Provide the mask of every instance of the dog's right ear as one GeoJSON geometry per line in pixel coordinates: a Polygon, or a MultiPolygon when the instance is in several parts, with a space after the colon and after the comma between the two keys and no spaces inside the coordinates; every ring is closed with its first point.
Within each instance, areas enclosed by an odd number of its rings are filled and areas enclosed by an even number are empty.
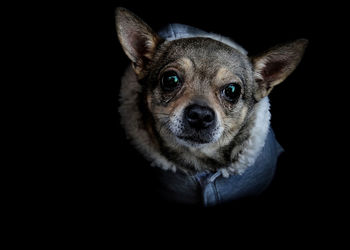
{"type": "Polygon", "coordinates": [[[118,37],[122,46],[124,51],[131,61],[136,74],[137,74],[138,78],[142,78],[143,74],[143,70],[146,63],[151,60],[153,56],[157,46],[162,40],[151,28],[138,17],[134,14],[126,9],[118,7],[116,11],[116,25],[118,37]]]}

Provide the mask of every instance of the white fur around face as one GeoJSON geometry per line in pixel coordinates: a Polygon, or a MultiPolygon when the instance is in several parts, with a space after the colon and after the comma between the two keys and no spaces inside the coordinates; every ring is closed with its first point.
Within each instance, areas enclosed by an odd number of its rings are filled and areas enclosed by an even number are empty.
{"type": "MultiPolygon", "coordinates": [[[[136,104],[138,95],[141,93],[141,87],[136,77],[135,73],[130,66],[122,79],[122,84],[120,94],[120,101],[121,105],[119,109],[121,116],[121,122],[126,131],[127,135],[135,147],[143,154],[145,158],[151,161],[151,165],[159,167],[165,170],[170,170],[175,171],[182,168],[167,160],[156,147],[152,142],[148,132],[142,129],[142,123],[141,114],[136,104]]],[[[231,157],[237,160],[228,166],[220,169],[219,170],[225,178],[233,174],[242,174],[249,166],[253,165],[257,157],[264,146],[270,124],[269,100],[266,96],[258,102],[253,109],[248,119],[250,130],[248,139],[237,149],[233,149],[231,157]],[[239,149],[240,153],[236,156],[239,149]]],[[[238,50],[243,54],[248,53],[240,46],[228,38],[212,33],[206,33],[208,34],[193,36],[190,34],[180,37],[182,38],[199,37],[207,37],[224,43],[238,50]]],[[[218,134],[222,135],[222,130],[218,134]]]]}
{"type": "Polygon", "coordinates": [[[250,131],[250,136],[244,143],[242,152],[239,155],[236,161],[226,168],[221,169],[223,176],[227,177],[231,174],[242,174],[249,166],[253,165],[256,159],[263,147],[265,143],[269,128],[271,115],[269,109],[270,106],[268,97],[265,97],[256,104],[252,113],[253,118],[251,122],[253,126],[250,131]]]}

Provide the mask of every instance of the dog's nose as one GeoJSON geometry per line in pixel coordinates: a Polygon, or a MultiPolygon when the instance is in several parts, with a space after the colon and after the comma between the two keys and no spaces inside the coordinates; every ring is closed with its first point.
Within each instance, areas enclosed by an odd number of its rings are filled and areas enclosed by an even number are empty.
{"type": "Polygon", "coordinates": [[[186,108],[184,113],[185,117],[185,118],[192,127],[198,129],[202,129],[207,128],[214,123],[215,119],[215,115],[214,111],[210,108],[206,106],[202,106],[197,104],[192,104],[186,108]]]}

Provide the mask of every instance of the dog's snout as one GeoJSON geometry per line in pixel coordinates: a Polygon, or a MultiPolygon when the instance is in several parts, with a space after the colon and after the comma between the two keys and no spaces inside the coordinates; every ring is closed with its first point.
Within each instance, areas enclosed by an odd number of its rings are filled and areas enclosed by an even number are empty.
{"type": "Polygon", "coordinates": [[[198,129],[202,129],[207,128],[213,124],[214,124],[215,119],[215,115],[214,111],[210,108],[206,106],[196,105],[198,104],[192,104],[185,109],[185,118],[191,127],[198,129]]]}

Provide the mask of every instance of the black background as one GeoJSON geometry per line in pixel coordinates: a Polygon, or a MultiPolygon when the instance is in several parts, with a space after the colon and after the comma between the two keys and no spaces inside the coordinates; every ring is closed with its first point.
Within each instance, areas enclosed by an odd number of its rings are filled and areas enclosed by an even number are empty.
{"type": "Polygon", "coordinates": [[[346,184],[340,180],[344,174],[343,164],[339,157],[342,151],[339,141],[344,124],[342,119],[346,105],[345,90],[339,84],[343,65],[341,45],[344,37],[345,18],[341,6],[291,1],[287,2],[268,3],[240,1],[204,1],[197,3],[189,1],[164,1],[160,2],[140,1],[107,1],[103,4],[90,5],[89,11],[80,10],[87,18],[79,18],[79,24],[75,32],[82,33],[83,38],[76,46],[78,59],[79,89],[76,95],[78,102],[77,109],[73,116],[77,123],[72,125],[73,143],[69,143],[70,153],[74,160],[70,161],[66,177],[71,184],[69,190],[69,198],[76,204],[85,204],[76,212],[83,214],[87,211],[96,211],[102,220],[120,221],[122,217],[144,219],[151,223],[155,221],[167,221],[176,222],[176,218],[182,217],[201,220],[231,218],[240,219],[249,217],[270,218],[282,214],[284,218],[289,218],[293,215],[303,215],[313,222],[319,222],[319,212],[323,211],[322,220],[333,220],[334,213],[327,209],[341,209],[345,197],[343,191],[346,184]],[[309,39],[309,45],[299,66],[285,81],[274,89],[270,95],[272,119],[271,123],[277,138],[285,150],[279,160],[276,176],[268,190],[259,197],[235,202],[214,208],[205,209],[164,203],[152,194],[151,172],[142,157],[129,145],[119,124],[118,103],[120,79],[129,62],[118,41],[115,28],[114,11],[119,6],[127,8],[139,16],[156,31],[169,22],[182,23],[230,37],[245,48],[251,56],[278,44],[301,38],[309,39]]]}

